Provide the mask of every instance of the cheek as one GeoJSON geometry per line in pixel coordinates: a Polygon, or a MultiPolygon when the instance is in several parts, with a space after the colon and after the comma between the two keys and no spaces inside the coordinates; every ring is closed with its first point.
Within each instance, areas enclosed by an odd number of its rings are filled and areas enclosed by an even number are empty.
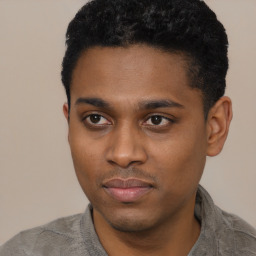
{"type": "Polygon", "coordinates": [[[197,186],[202,174],[204,168],[206,157],[206,144],[202,138],[203,129],[198,129],[198,127],[194,127],[196,128],[185,133],[181,133],[169,138],[161,144],[159,144],[157,148],[152,145],[151,156],[152,161],[151,166],[154,166],[154,170],[155,174],[163,185],[163,190],[169,191],[173,194],[180,195],[184,194],[187,190],[192,189],[197,186]]]}
{"type": "Polygon", "coordinates": [[[88,139],[83,139],[83,137],[76,133],[76,136],[70,136],[70,145],[71,153],[73,160],[74,168],[79,182],[84,191],[93,189],[95,185],[95,180],[96,180],[100,170],[100,162],[101,160],[99,156],[101,155],[99,148],[88,139]]]}

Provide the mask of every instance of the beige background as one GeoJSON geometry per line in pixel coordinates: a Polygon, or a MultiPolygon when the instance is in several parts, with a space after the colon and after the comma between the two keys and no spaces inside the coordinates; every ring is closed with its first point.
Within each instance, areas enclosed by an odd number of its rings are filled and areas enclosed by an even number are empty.
{"type": "MultiPolygon", "coordinates": [[[[21,230],[45,223],[56,218],[84,211],[87,201],[79,186],[74,173],[67,141],[67,126],[62,113],[62,105],[65,100],[64,90],[60,81],[60,68],[64,50],[64,36],[67,25],[76,12],[86,1],[74,0],[0,0],[0,116],[1,120],[0,131],[0,244],[21,230]]],[[[202,183],[208,190],[214,198],[217,204],[227,211],[235,212],[256,227],[256,148],[256,67],[256,0],[207,0],[209,4],[224,24],[228,32],[230,44],[230,68],[227,79],[228,85],[227,94],[233,99],[234,117],[229,137],[224,150],[220,156],[208,159],[206,168],[202,183]]]]}

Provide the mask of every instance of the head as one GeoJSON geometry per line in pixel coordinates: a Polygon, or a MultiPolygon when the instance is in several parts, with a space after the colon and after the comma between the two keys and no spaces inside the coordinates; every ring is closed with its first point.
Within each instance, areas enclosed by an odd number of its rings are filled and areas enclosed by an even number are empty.
{"type": "Polygon", "coordinates": [[[94,216],[97,220],[102,219],[116,229],[124,231],[142,231],[164,224],[166,220],[186,218],[187,214],[193,214],[196,190],[203,171],[207,155],[214,156],[220,152],[226,139],[232,114],[230,100],[223,96],[225,89],[225,78],[228,66],[227,53],[227,37],[223,27],[214,14],[201,0],[158,0],[94,0],[85,5],[77,14],[68,27],[67,36],[67,50],[63,61],[62,80],[66,90],[68,101],[64,106],[64,113],[69,123],[69,141],[75,169],[80,184],[94,208],[94,216]]]}
{"type": "Polygon", "coordinates": [[[149,0],[132,0],[128,1],[118,0],[99,0],[95,1],[91,1],[80,10],[70,24],[67,31],[67,50],[63,61],[62,80],[65,87],[69,105],[70,101],[70,92],[72,81],[72,74],[79,58],[83,52],[95,46],[110,47],[127,47],[136,44],[144,44],[167,52],[180,54],[186,59],[187,69],[187,74],[190,79],[189,83],[192,88],[198,88],[201,92],[203,96],[204,110],[206,116],[209,110],[220,97],[224,95],[226,84],[226,75],[228,67],[227,49],[228,45],[228,40],[223,25],[218,21],[214,12],[201,0],[187,0],[183,1],[179,0],[163,0],[159,1],[149,0]]]}

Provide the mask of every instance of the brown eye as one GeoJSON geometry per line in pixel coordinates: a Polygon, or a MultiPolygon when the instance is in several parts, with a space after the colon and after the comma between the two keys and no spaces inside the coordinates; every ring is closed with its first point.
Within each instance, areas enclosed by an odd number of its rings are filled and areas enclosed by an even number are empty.
{"type": "Polygon", "coordinates": [[[99,115],[91,115],[90,117],[89,115],[90,122],[96,124],[99,122],[100,122],[101,118],[101,116],[99,115]]]}
{"type": "Polygon", "coordinates": [[[169,118],[159,115],[154,115],[150,117],[149,117],[146,122],[146,125],[149,126],[165,126],[171,123],[174,123],[172,122],[174,121],[169,118]]]}
{"type": "Polygon", "coordinates": [[[91,125],[100,126],[109,125],[112,123],[110,122],[105,118],[101,115],[97,114],[90,114],[92,115],[88,115],[84,120],[84,122],[89,124],[91,125]]]}
{"type": "Polygon", "coordinates": [[[163,117],[159,116],[155,116],[151,117],[151,120],[152,124],[157,125],[161,124],[161,123],[163,119],[163,117]]]}

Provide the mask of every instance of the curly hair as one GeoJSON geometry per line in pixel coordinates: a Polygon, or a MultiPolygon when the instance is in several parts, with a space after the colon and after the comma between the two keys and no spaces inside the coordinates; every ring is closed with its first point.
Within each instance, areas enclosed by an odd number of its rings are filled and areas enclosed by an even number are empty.
{"type": "Polygon", "coordinates": [[[204,109],[206,116],[209,110],[219,98],[224,95],[226,84],[226,76],[228,68],[228,59],[227,55],[228,47],[228,41],[224,26],[218,21],[214,12],[201,0],[96,0],[92,0],[83,6],[69,24],[66,35],[66,43],[67,47],[62,66],[62,81],[65,88],[69,106],[70,104],[70,88],[72,81],[72,73],[81,54],[86,50],[94,46],[113,47],[125,47],[136,44],[144,44],[173,53],[180,53],[186,56],[189,77],[191,87],[201,90],[203,97],[204,109]]]}

